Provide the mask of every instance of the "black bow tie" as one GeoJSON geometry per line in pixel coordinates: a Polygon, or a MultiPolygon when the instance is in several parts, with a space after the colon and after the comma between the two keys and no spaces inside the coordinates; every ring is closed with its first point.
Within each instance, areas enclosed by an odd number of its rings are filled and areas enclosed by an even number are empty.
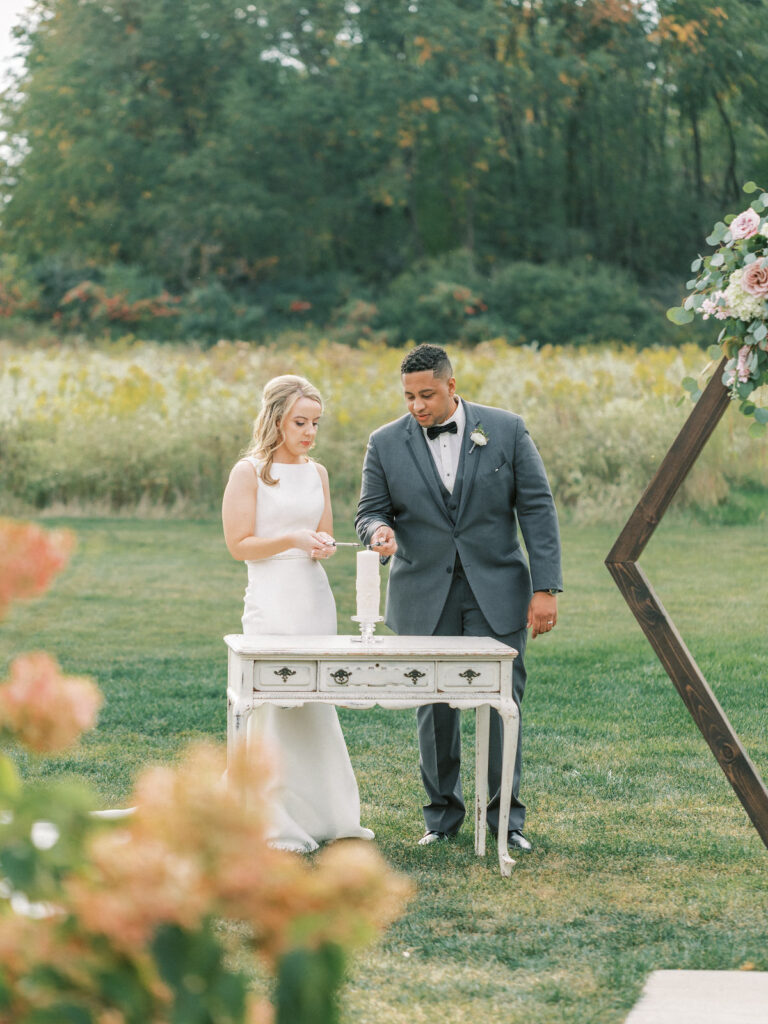
{"type": "Polygon", "coordinates": [[[431,440],[445,432],[454,434],[458,432],[456,422],[452,421],[444,424],[427,427],[427,437],[431,440]]]}

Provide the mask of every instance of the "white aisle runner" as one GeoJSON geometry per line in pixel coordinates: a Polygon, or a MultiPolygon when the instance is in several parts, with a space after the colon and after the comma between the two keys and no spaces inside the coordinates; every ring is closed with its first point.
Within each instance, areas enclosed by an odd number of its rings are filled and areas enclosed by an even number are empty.
{"type": "Polygon", "coordinates": [[[625,1024],[768,1024],[768,972],[741,971],[659,970],[649,976],[639,1000],[626,1019],[625,1024]]]}

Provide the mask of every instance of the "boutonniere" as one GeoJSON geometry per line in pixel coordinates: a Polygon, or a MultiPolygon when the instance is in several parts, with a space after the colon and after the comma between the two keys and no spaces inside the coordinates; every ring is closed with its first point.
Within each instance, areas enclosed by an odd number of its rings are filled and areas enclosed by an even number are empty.
{"type": "Polygon", "coordinates": [[[471,454],[475,447],[484,447],[489,441],[489,436],[480,423],[469,435],[470,439],[473,443],[471,448],[469,450],[469,454],[471,454]]]}

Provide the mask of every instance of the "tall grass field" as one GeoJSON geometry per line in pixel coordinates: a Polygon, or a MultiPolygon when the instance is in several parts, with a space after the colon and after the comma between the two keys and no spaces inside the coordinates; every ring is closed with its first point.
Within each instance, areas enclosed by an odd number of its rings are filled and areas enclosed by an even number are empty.
{"type": "MultiPolygon", "coordinates": [[[[534,853],[520,856],[510,880],[501,879],[493,853],[476,859],[469,823],[453,843],[423,849],[415,844],[423,828],[414,711],[339,711],[363,798],[363,817],[385,858],[415,882],[416,895],[408,910],[376,947],[352,960],[342,1004],[344,1024],[477,1024],[482,1020],[511,1024],[620,1024],[635,1001],[649,971],[663,968],[768,970],[768,854],[602,564],[623,521],[611,510],[612,522],[592,525],[569,518],[564,526],[565,587],[557,629],[529,644],[529,682],[524,705],[524,795],[534,853]]],[[[0,675],[19,651],[45,648],[57,656],[68,673],[93,675],[107,696],[99,727],[71,755],[22,765],[29,776],[70,775],[90,780],[103,806],[121,806],[136,770],[149,762],[172,761],[192,738],[225,736],[226,632],[238,632],[245,570],[227,556],[217,519],[82,518],[47,518],[47,523],[74,527],[80,543],[71,564],[43,599],[14,606],[0,633],[0,675]]],[[[746,526],[677,519],[662,523],[641,561],[764,778],[768,776],[768,573],[764,572],[768,522],[755,514],[746,526]]],[[[326,564],[337,601],[340,631],[354,632],[354,558],[344,548],[326,564]]],[[[471,807],[474,720],[470,712],[463,716],[466,797],[471,807]]],[[[362,415],[380,376],[370,375],[351,414],[362,415]]],[[[336,536],[351,537],[349,519],[338,517],[336,536]]],[[[126,451],[140,442],[126,433],[126,451]]]]}
{"type": "MultiPolygon", "coordinates": [[[[398,367],[405,351],[364,343],[355,348],[325,341],[307,347],[287,335],[268,348],[224,341],[205,351],[187,346],[140,344],[95,347],[72,343],[32,349],[0,342],[0,514],[47,512],[192,516],[216,511],[230,468],[248,442],[264,382],[278,373],[295,372],[309,377],[323,392],[327,406],[315,454],[329,468],[337,509],[350,517],[358,493],[362,458],[369,431],[404,413],[398,367]]],[[[632,507],[691,409],[680,383],[684,376],[701,374],[707,358],[695,345],[673,349],[615,350],[608,347],[511,347],[501,339],[453,351],[459,393],[468,399],[521,412],[543,456],[561,513],[581,523],[609,522],[632,507]]],[[[768,490],[768,447],[748,436],[748,421],[733,410],[720,425],[682,489],[679,504],[710,515],[736,490],[739,498],[731,507],[734,518],[749,518],[768,490]]]]}

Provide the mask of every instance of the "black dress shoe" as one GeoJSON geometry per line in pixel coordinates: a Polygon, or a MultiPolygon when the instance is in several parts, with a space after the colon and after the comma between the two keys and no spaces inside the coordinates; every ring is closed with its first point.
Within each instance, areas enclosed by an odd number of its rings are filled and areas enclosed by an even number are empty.
{"type": "Polygon", "coordinates": [[[427,830],[423,836],[418,841],[418,845],[422,845],[424,846],[446,841],[451,838],[447,833],[439,831],[427,830]]]}
{"type": "MultiPolygon", "coordinates": [[[[520,830],[510,830],[508,834],[508,845],[524,852],[532,852],[532,845],[520,830]]],[[[497,832],[493,829],[489,827],[489,831],[495,840],[497,837],[497,832]]]]}
{"type": "Polygon", "coordinates": [[[508,845],[516,848],[524,852],[528,852],[532,851],[532,845],[528,839],[524,836],[520,830],[514,830],[509,832],[508,837],[508,845]]]}

